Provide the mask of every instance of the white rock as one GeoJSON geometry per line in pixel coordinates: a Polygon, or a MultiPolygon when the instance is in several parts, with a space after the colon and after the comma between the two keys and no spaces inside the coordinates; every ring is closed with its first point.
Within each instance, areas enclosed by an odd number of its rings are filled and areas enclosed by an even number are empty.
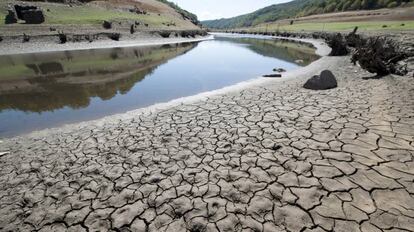
{"type": "Polygon", "coordinates": [[[0,152],[0,157],[4,156],[10,153],[11,152],[0,152]]]}

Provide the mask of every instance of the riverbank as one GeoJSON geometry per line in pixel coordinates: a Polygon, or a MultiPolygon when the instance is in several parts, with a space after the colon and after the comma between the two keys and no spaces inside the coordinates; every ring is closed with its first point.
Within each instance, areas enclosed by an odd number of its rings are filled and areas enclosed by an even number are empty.
{"type": "MultiPolygon", "coordinates": [[[[188,38],[176,37],[162,38],[161,36],[149,33],[142,33],[133,37],[122,38],[120,41],[115,41],[108,38],[102,39],[104,38],[91,42],[86,41],[76,42],[58,43],[57,38],[48,36],[38,38],[37,40],[33,39],[30,43],[23,43],[19,40],[11,40],[7,42],[7,46],[0,46],[0,55],[21,54],[30,53],[49,52],[58,51],[79,50],[96,49],[107,48],[124,47],[143,46],[158,45],[191,42],[196,42],[213,39],[210,35],[204,36],[196,36],[188,38]]],[[[4,40],[2,44],[6,43],[4,40]]]]}
{"type": "Polygon", "coordinates": [[[373,75],[351,64],[348,57],[325,57],[306,67],[288,74],[281,79],[261,79],[187,99],[180,99],[170,103],[89,122],[53,129],[5,140],[0,145],[0,220],[0,230],[50,230],[55,231],[120,230],[128,228],[134,231],[227,231],[240,231],[244,229],[259,231],[369,231],[395,229],[410,230],[413,223],[412,211],[414,203],[412,183],[414,176],[412,170],[414,150],[414,102],[412,78],[389,75],[379,79],[368,79],[373,75]],[[330,69],[338,78],[338,88],[325,91],[310,91],[302,88],[303,83],[310,77],[324,69],[330,69]]]}

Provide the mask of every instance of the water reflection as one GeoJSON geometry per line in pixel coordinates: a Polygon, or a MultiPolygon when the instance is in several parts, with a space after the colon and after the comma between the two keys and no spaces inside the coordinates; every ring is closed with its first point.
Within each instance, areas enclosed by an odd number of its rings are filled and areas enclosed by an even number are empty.
{"type": "Polygon", "coordinates": [[[305,65],[318,58],[310,47],[293,43],[269,40],[248,38],[220,38],[215,40],[196,43],[143,47],[104,49],[5,56],[0,56],[0,136],[9,136],[68,123],[83,121],[136,109],[158,103],[224,87],[270,73],[275,68],[283,68],[288,71],[300,67],[294,60],[302,59],[305,65]]]}
{"type": "Polygon", "coordinates": [[[227,41],[234,43],[238,43],[242,45],[247,45],[247,47],[258,54],[265,56],[287,61],[292,62],[292,63],[298,60],[303,60],[298,65],[305,66],[309,64],[319,58],[319,56],[315,54],[315,49],[312,45],[304,43],[300,43],[283,40],[273,39],[261,39],[245,37],[240,38],[230,37],[225,37],[220,37],[219,36],[220,40],[227,41]]]}
{"type": "Polygon", "coordinates": [[[15,109],[23,111],[39,112],[55,110],[67,106],[73,109],[77,109],[89,106],[91,97],[98,97],[103,100],[112,99],[117,93],[125,94],[138,82],[142,80],[153,71],[156,67],[170,59],[191,50],[197,45],[191,42],[186,44],[168,45],[157,47],[144,47],[131,49],[123,48],[117,48],[109,50],[69,51],[62,53],[54,53],[42,55],[31,54],[26,56],[12,56],[0,57],[0,71],[1,75],[0,84],[0,111],[6,109],[15,109]]]}

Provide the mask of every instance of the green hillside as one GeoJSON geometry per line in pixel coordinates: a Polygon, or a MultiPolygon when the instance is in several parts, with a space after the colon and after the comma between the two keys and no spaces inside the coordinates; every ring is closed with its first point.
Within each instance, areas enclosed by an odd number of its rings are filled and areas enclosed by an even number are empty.
{"type": "Polygon", "coordinates": [[[360,10],[368,10],[384,8],[391,8],[401,6],[413,5],[414,0],[295,0],[290,2],[281,4],[273,5],[256,11],[252,13],[231,18],[223,19],[202,21],[203,25],[210,28],[225,29],[229,28],[246,27],[253,26],[261,23],[272,22],[278,20],[326,13],[360,10]]]}
{"type": "Polygon", "coordinates": [[[168,5],[169,6],[174,9],[185,18],[189,19],[192,22],[197,25],[198,23],[199,25],[199,21],[196,15],[190,12],[183,9],[176,4],[172,2],[165,0],[158,0],[158,1],[168,5]]]}

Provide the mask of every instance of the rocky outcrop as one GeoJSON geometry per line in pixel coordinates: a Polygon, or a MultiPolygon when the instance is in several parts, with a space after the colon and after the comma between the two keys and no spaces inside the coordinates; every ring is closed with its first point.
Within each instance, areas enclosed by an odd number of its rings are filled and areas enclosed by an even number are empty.
{"type": "Polygon", "coordinates": [[[27,24],[40,24],[44,22],[45,20],[45,18],[43,12],[40,10],[27,10],[29,11],[25,11],[23,15],[23,19],[26,23],[27,24]]]}
{"type": "MultiPolygon", "coordinates": [[[[25,21],[26,24],[40,24],[44,22],[45,20],[45,18],[42,10],[38,7],[34,6],[14,5],[14,9],[17,15],[17,18],[25,21]]],[[[10,16],[10,12],[11,12],[15,13],[12,11],[8,11],[10,16]]]]}
{"type": "Polygon", "coordinates": [[[337,82],[335,77],[332,72],[328,70],[323,70],[320,75],[316,75],[311,78],[305,83],[303,87],[307,89],[316,90],[323,90],[335,88],[337,87],[337,82]]]}

